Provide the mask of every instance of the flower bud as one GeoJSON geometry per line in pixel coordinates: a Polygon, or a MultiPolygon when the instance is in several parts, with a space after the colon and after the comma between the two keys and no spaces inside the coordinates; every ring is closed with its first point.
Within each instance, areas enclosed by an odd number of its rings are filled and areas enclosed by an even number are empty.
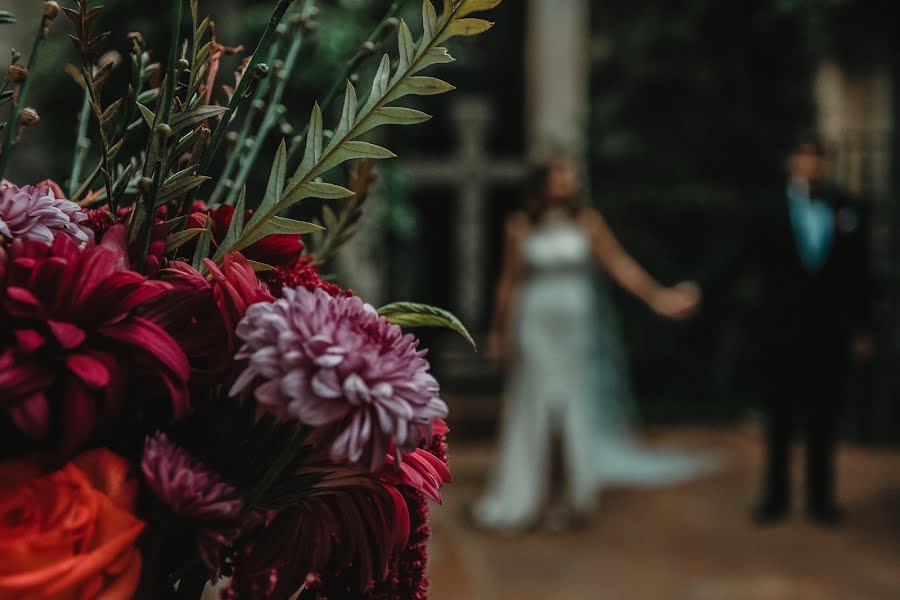
{"type": "Polygon", "coordinates": [[[138,180],[137,185],[138,189],[144,194],[149,194],[153,192],[154,183],[152,179],[148,177],[142,177],[138,180]]]}
{"type": "Polygon", "coordinates": [[[43,10],[43,17],[48,20],[54,20],[59,14],[61,10],[59,4],[56,2],[51,0],[44,2],[43,10]]]}
{"type": "Polygon", "coordinates": [[[36,124],[40,121],[40,117],[37,111],[30,107],[26,107],[21,112],[19,121],[21,126],[25,128],[31,127],[36,124]]]}
{"type": "Polygon", "coordinates": [[[164,139],[168,139],[173,133],[172,129],[167,123],[161,123],[156,127],[155,131],[158,136],[164,139]]]}
{"type": "Polygon", "coordinates": [[[396,17],[390,17],[386,22],[386,26],[393,28],[398,28],[400,24],[400,20],[396,17]]]}
{"type": "Polygon", "coordinates": [[[279,23],[275,30],[275,33],[280,36],[284,36],[288,31],[287,25],[283,23],[279,23]]]}
{"type": "Polygon", "coordinates": [[[361,50],[363,54],[369,55],[373,54],[376,50],[376,44],[371,41],[366,41],[362,46],[361,50]]]}
{"type": "Polygon", "coordinates": [[[23,82],[27,78],[28,72],[27,68],[23,65],[18,63],[11,65],[8,69],[8,76],[10,80],[16,83],[23,82]]]}
{"type": "Polygon", "coordinates": [[[186,70],[190,68],[190,63],[186,58],[182,58],[178,60],[178,65],[182,70],[186,70]]]}
{"type": "Polygon", "coordinates": [[[265,106],[265,102],[261,99],[257,98],[251,102],[251,108],[256,111],[260,111],[264,110],[265,106]]]}
{"type": "Polygon", "coordinates": [[[270,68],[267,64],[263,63],[259,63],[255,65],[252,73],[254,78],[258,80],[262,80],[267,78],[271,72],[270,68]]]}
{"type": "Polygon", "coordinates": [[[237,131],[233,130],[229,130],[225,136],[226,143],[227,143],[232,145],[237,142],[239,135],[237,131]]]}

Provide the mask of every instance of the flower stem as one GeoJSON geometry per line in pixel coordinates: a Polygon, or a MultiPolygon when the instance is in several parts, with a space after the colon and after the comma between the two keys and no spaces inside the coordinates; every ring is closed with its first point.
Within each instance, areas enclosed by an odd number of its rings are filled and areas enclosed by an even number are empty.
{"type": "Polygon", "coordinates": [[[90,94],[85,86],[83,104],[79,116],[79,123],[74,156],[69,184],[69,199],[77,201],[76,193],[79,189],[79,182],[84,163],[90,144],[88,136],[88,130],[90,118],[90,94]]]}
{"type": "MultiPolygon", "coordinates": [[[[390,6],[384,17],[357,51],[345,64],[344,68],[335,80],[319,105],[326,111],[337,95],[344,87],[350,76],[357,70],[367,57],[371,56],[375,53],[366,48],[380,40],[384,31],[388,26],[389,21],[397,15],[407,0],[395,0],[390,6]]],[[[303,140],[308,132],[309,124],[308,122],[301,133],[292,140],[287,159],[288,166],[297,159],[303,148],[303,140]]]]}
{"type": "MultiPolygon", "coordinates": [[[[244,147],[252,126],[259,111],[259,105],[264,99],[269,90],[269,78],[261,82],[257,87],[247,113],[243,121],[241,129],[233,148],[229,154],[225,165],[208,202],[209,206],[216,206],[227,190],[227,183],[238,164],[238,160],[244,153],[244,147]]],[[[267,60],[267,64],[272,65],[280,51],[281,41],[277,39],[272,45],[267,60]]]]}
{"type": "MultiPolygon", "coordinates": [[[[303,24],[298,24],[287,54],[284,61],[283,69],[275,74],[277,81],[272,95],[267,104],[263,118],[255,135],[252,139],[253,143],[248,153],[240,163],[240,169],[232,184],[225,201],[226,204],[234,205],[241,188],[245,183],[257,159],[265,141],[277,121],[279,115],[277,113],[290,76],[293,70],[303,44],[304,36],[303,24]]],[[[304,7],[300,14],[305,13],[310,0],[306,0],[304,7]]]]}
{"type": "MultiPolygon", "coordinates": [[[[226,111],[217,125],[197,172],[200,175],[206,175],[228,128],[232,118],[239,105],[243,102],[245,94],[253,78],[252,74],[255,67],[267,53],[269,47],[275,34],[275,30],[294,0],[278,0],[269,22],[253,54],[251,61],[246,70],[248,76],[242,78],[230,101],[226,111]]],[[[192,200],[196,196],[197,189],[191,195],[192,200]]]]}
{"type": "Polygon", "coordinates": [[[27,67],[27,74],[19,93],[18,99],[13,103],[8,121],[3,131],[3,141],[0,147],[0,180],[2,180],[11,155],[16,144],[15,138],[19,128],[19,122],[22,111],[25,107],[26,103],[35,75],[35,70],[38,63],[42,48],[47,38],[52,20],[45,14],[42,18],[32,49],[27,67]]]}

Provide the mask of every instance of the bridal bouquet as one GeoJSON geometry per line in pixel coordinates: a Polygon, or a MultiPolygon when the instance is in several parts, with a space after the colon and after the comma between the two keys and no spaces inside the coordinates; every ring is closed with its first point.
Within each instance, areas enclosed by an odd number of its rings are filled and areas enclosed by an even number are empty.
{"type": "MultiPolygon", "coordinates": [[[[198,598],[212,581],[223,598],[380,599],[424,598],[428,505],[450,479],[445,443],[447,407],[416,338],[400,327],[445,326],[469,336],[456,317],[438,308],[399,302],[377,309],[320,275],[319,269],[353,233],[373,177],[371,162],[394,154],[360,137],[378,126],[423,123],[429,115],[397,104],[404,96],[446,93],[452,86],[421,71],[453,60],[443,45],[451,37],[481,34],[491,23],[471,15],[497,6],[501,0],[444,0],[441,12],[424,0],[420,37],[391,10],[311,114],[307,128],[279,146],[264,190],[243,185],[284,109],[280,100],[303,45],[316,34],[319,9],[311,0],[278,0],[256,48],[225,86],[219,67],[224,54],[240,52],[218,43],[211,19],[199,16],[198,0],[169,0],[172,42],[159,64],[147,39],[130,32],[131,55],[123,59],[104,51],[111,34],[94,30],[102,9],[82,0],[65,7],[48,0],[27,65],[14,53],[0,95],[0,257],[0,599],[198,598]],[[80,66],[68,69],[85,94],[68,181],[22,182],[6,169],[41,117],[28,101],[33,87],[56,85],[35,75],[47,38],[62,29],[64,19],[80,66]],[[383,41],[397,37],[399,51],[383,55],[363,96],[350,81],[383,41]],[[309,223],[291,218],[292,207],[313,197],[323,203],[322,217],[309,223]],[[116,94],[107,83],[117,69],[131,68],[127,89],[116,94]],[[328,115],[340,93],[344,101],[328,115]]],[[[0,24],[13,24],[15,15],[0,10],[0,24]]]]}

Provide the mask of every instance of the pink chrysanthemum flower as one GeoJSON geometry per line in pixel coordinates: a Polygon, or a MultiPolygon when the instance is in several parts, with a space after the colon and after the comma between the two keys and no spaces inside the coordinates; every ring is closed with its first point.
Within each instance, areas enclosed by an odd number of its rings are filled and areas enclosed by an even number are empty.
{"type": "Polygon", "coordinates": [[[93,238],[93,232],[87,226],[88,217],[76,203],[58,197],[51,186],[28,186],[20,187],[4,182],[0,187],[0,236],[10,239],[18,238],[43,242],[49,245],[53,242],[55,232],[61,232],[77,243],[85,243],[93,238]]]}
{"type": "Polygon", "coordinates": [[[258,378],[266,380],[253,390],[257,401],[281,419],[294,419],[311,427],[326,427],[334,436],[329,443],[331,460],[368,464],[373,471],[382,465],[391,441],[403,453],[411,452],[425,439],[430,439],[433,419],[446,417],[448,406],[438,397],[439,389],[415,337],[390,324],[357,297],[333,297],[321,289],[311,291],[301,288],[283,290],[283,298],[271,303],[262,303],[251,306],[237,328],[237,336],[245,343],[235,358],[248,360],[247,366],[232,388],[231,394],[235,395],[251,387],[258,378]]]}
{"type": "Polygon", "coordinates": [[[195,529],[196,541],[200,555],[212,575],[217,576],[220,570],[220,552],[232,546],[241,533],[241,518],[244,502],[238,490],[181,448],[170,442],[165,434],[160,433],[146,438],[141,466],[144,476],[153,493],[174,513],[189,522],[195,529]]]}

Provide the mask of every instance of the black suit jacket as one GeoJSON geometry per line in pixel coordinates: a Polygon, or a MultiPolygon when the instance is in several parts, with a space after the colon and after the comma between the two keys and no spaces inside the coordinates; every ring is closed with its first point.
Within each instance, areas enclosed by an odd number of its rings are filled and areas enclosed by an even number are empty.
{"type": "Polygon", "coordinates": [[[802,263],[791,219],[786,190],[783,186],[762,201],[754,217],[749,220],[737,249],[700,281],[707,301],[721,295],[725,283],[751,268],[761,276],[761,310],[758,334],[762,337],[764,360],[774,366],[794,361],[799,356],[811,357],[837,365],[847,358],[852,336],[857,330],[870,330],[870,308],[867,225],[863,208],[833,187],[822,194],[832,208],[835,233],[826,263],[820,271],[810,271],[802,263]]]}

